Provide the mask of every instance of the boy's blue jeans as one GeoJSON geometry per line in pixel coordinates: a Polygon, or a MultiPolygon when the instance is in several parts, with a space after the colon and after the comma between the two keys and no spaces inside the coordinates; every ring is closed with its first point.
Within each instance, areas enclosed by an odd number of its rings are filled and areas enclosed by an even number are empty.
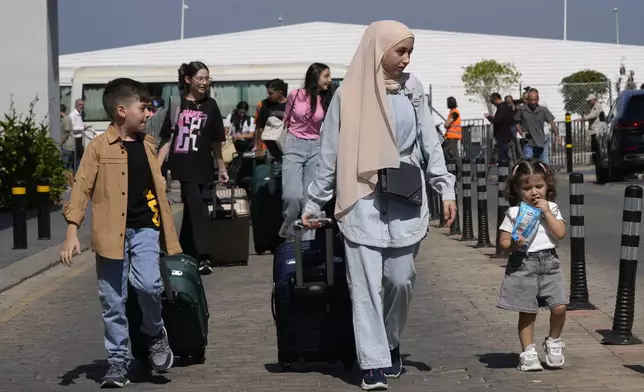
{"type": "Polygon", "coordinates": [[[124,258],[120,260],[108,259],[96,254],[96,268],[99,290],[99,296],[103,309],[102,315],[104,324],[104,342],[108,355],[108,363],[120,362],[129,365],[130,358],[128,345],[129,341],[128,323],[125,306],[128,292],[128,280],[136,290],[143,317],[141,331],[148,336],[157,336],[163,327],[161,297],[163,289],[159,267],[159,231],[151,228],[133,229],[127,228],[125,232],[125,245],[124,258]]]}

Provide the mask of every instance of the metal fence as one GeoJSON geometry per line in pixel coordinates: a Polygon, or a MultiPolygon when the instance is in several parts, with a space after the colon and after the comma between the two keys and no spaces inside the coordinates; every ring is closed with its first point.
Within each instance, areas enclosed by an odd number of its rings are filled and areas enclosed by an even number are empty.
{"type": "MultiPolygon", "coordinates": [[[[524,87],[536,88],[539,92],[541,106],[547,106],[558,120],[563,120],[565,112],[570,112],[575,119],[589,112],[590,108],[586,100],[589,94],[595,94],[606,109],[612,104],[614,91],[611,82],[602,83],[548,84],[533,84],[526,82],[507,88],[503,91],[498,91],[502,96],[511,94],[514,99],[521,99],[524,87]]],[[[463,84],[429,84],[428,97],[434,113],[438,118],[446,116],[449,111],[446,106],[447,97],[454,97],[457,101],[463,119],[477,120],[485,113],[494,110],[487,104],[488,99],[483,100],[483,97],[472,96],[466,95],[463,84]]]]}
{"type": "MultiPolygon", "coordinates": [[[[498,153],[493,135],[493,126],[485,119],[462,120],[463,137],[461,145],[461,157],[473,160],[479,157],[485,158],[486,166],[490,167],[494,165],[498,162],[498,153]]],[[[590,138],[586,131],[586,124],[583,122],[572,122],[573,164],[578,165],[590,164],[591,160],[590,138]]],[[[566,165],[565,132],[565,121],[557,122],[559,132],[562,137],[561,144],[557,141],[553,134],[550,135],[550,166],[555,170],[562,170],[566,165]]]]}

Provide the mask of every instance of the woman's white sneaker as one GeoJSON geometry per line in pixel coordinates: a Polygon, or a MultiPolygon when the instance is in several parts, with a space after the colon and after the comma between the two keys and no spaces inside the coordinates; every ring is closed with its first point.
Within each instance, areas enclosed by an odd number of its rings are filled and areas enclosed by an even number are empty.
{"type": "Polygon", "coordinates": [[[543,347],[546,354],[545,359],[548,367],[553,368],[559,368],[563,366],[565,362],[563,351],[565,344],[562,338],[554,339],[548,337],[544,340],[543,347]]]}
{"type": "Polygon", "coordinates": [[[517,369],[524,372],[537,371],[542,371],[543,369],[537,353],[535,344],[532,344],[526,348],[525,351],[520,354],[520,361],[517,369]]]}

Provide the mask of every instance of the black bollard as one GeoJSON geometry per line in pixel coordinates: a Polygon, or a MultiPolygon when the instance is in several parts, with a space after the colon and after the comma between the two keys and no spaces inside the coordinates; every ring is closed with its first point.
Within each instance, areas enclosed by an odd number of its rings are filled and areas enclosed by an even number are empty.
{"type": "Polygon", "coordinates": [[[487,188],[487,171],[484,157],[479,157],[475,159],[476,165],[477,189],[478,228],[478,242],[475,247],[479,248],[486,247],[492,247],[489,235],[488,219],[487,188]]]}
{"type": "Polygon", "coordinates": [[[572,173],[569,175],[570,193],[570,243],[571,253],[570,294],[569,303],[567,306],[567,310],[589,310],[596,309],[589,301],[585,255],[585,235],[583,174],[579,173],[572,173]]]}
{"type": "Polygon", "coordinates": [[[642,216],[642,206],[643,190],[641,186],[629,185],[625,190],[621,243],[618,285],[616,302],[612,328],[611,332],[602,340],[602,344],[615,345],[627,345],[640,344],[643,342],[632,334],[632,328],[634,319],[635,287],[638,259],[638,251],[640,240],[639,234],[642,216]]]}
{"type": "Polygon", "coordinates": [[[496,248],[495,257],[503,257],[507,256],[506,250],[502,248],[500,244],[500,235],[501,231],[499,229],[505,217],[508,207],[508,202],[505,196],[505,184],[509,175],[508,161],[501,161],[498,165],[498,189],[497,193],[498,197],[497,206],[497,222],[496,239],[495,244],[496,248]]]}
{"type": "MultiPolygon", "coordinates": [[[[456,216],[450,228],[448,235],[461,235],[460,222],[459,212],[458,205],[458,187],[456,182],[454,188],[455,194],[455,200],[457,207],[456,212],[456,216]]],[[[450,159],[447,164],[447,168],[449,172],[455,176],[455,178],[458,178],[457,167],[455,159],[450,159]]]]}
{"type": "Polygon", "coordinates": [[[471,241],[476,240],[473,231],[472,205],[471,190],[471,166],[469,158],[464,158],[462,162],[462,194],[463,216],[463,233],[461,241],[471,241]]]}
{"type": "Polygon", "coordinates": [[[568,173],[571,173],[573,169],[573,153],[572,130],[572,122],[570,113],[565,113],[565,127],[566,133],[565,137],[566,155],[566,169],[568,173]]]}
{"type": "Polygon", "coordinates": [[[26,189],[26,182],[19,180],[14,183],[12,190],[12,201],[11,199],[13,210],[13,249],[28,249],[27,240],[26,204],[26,198],[27,194],[26,189]]]}
{"type": "Polygon", "coordinates": [[[37,186],[38,200],[38,240],[47,240],[51,239],[51,208],[50,187],[50,183],[48,179],[44,178],[39,183],[37,186]]]}

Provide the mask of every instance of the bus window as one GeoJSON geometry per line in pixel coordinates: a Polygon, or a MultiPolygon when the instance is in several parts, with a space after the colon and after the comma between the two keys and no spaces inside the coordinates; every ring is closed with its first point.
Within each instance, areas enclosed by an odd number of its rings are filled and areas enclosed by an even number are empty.
{"type": "MultiPolygon", "coordinates": [[[[91,122],[95,122],[110,121],[110,120],[103,108],[102,102],[102,98],[106,84],[84,84],[82,91],[82,96],[85,101],[84,117],[84,121],[91,122]]],[[[171,96],[180,96],[180,91],[176,82],[172,82],[168,83],[145,83],[151,97],[160,97],[167,103],[171,96]]]]}
{"type": "Polygon", "coordinates": [[[60,103],[66,107],[68,112],[69,113],[73,107],[72,101],[71,98],[71,86],[60,86],[60,103]]]}
{"type": "Polygon", "coordinates": [[[211,95],[216,99],[223,117],[225,117],[234,110],[238,102],[245,101],[249,104],[249,113],[255,113],[257,103],[261,101],[267,97],[265,85],[267,81],[255,81],[251,82],[214,82],[211,95]]]}
{"type": "MultiPolygon", "coordinates": [[[[255,82],[227,82],[213,83],[211,90],[211,95],[216,99],[223,117],[225,117],[233,111],[239,101],[247,101],[250,107],[249,113],[254,113],[258,102],[266,98],[266,90],[265,85],[266,81],[259,81],[255,82]]],[[[85,101],[84,120],[88,122],[95,122],[110,121],[102,106],[102,96],[105,88],[105,84],[84,84],[82,91],[82,96],[85,101]]],[[[169,83],[147,83],[145,84],[149,91],[151,97],[160,97],[168,104],[170,96],[179,96],[181,93],[176,82],[169,83]]]]}

